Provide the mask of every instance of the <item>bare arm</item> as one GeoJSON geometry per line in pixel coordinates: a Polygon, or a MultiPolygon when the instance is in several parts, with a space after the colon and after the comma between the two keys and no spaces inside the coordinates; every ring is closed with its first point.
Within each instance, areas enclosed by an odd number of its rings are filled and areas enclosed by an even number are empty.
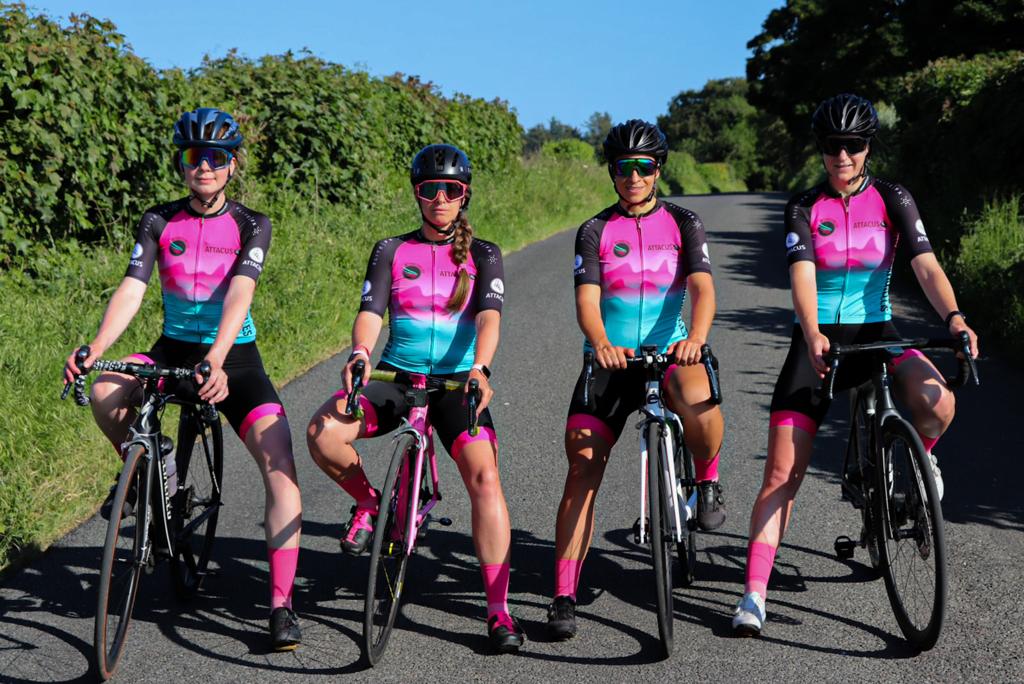
{"type": "MultiPolygon", "coordinates": [[[[477,336],[474,365],[490,366],[497,349],[500,335],[500,313],[494,309],[481,311],[475,318],[477,336]]],[[[489,404],[493,396],[493,391],[490,386],[489,380],[481,370],[474,369],[470,372],[469,379],[475,379],[479,382],[481,393],[481,399],[477,412],[482,412],[489,404]]]]}
{"type": "Polygon", "coordinates": [[[633,357],[634,350],[613,346],[608,338],[601,314],[600,305],[601,289],[599,285],[591,284],[582,284],[576,287],[576,310],[579,327],[595,351],[595,356],[601,368],[613,368],[620,369],[626,367],[626,357],[633,357]]]}
{"type": "MultiPolygon", "coordinates": [[[[111,298],[96,335],[90,343],[91,353],[84,363],[89,368],[124,332],[139,310],[148,284],[133,277],[125,277],[111,298]]],[[[71,382],[79,372],[74,360],[74,351],[66,361],[64,373],[65,381],[71,382]]]]}
{"type": "MultiPolygon", "coordinates": [[[[229,393],[226,373],[222,369],[227,355],[237,338],[253,300],[256,284],[255,280],[247,276],[238,275],[232,278],[224,302],[215,340],[204,358],[211,364],[211,374],[208,380],[202,384],[199,393],[200,398],[212,403],[223,401],[229,393]]],[[[202,382],[202,378],[197,373],[196,382],[202,382]]]]}
{"type": "MultiPolygon", "coordinates": [[[[958,310],[956,299],[952,286],[933,252],[926,252],[918,255],[912,259],[911,265],[916,277],[930,304],[944,321],[951,312],[958,310]]],[[[974,331],[969,327],[961,316],[954,316],[949,323],[949,332],[956,337],[961,331],[966,331],[970,337],[972,356],[977,357],[978,353],[978,339],[974,331]]]]}
{"type": "Polygon", "coordinates": [[[352,365],[357,361],[357,356],[366,362],[366,366],[363,377],[363,383],[367,382],[370,370],[369,365],[369,357],[378,340],[383,324],[383,317],[371,311],[362,311],[357,314],[352,331],[353,356],[346,364],[343,371],[343,378],[346,391],[352,392],[352,365]],[[360,349],[365,350],[365,355],[355,353],[360,349]]]}
{"type": "Polygon", "coordinates": [[[796,261],[789,267],[793,304],[806,342],[811,364],[822,378],[827,368],[823,356],[831,348],[828,339],[820,331],[817,310],[816,267],[813,261],[796,261]]]}
{"type": "Polygon", "coordinates": [[[691,324],[687,338],[676,343],[668,349],[669,354],[673,355],[677,363],[692,365],[700,362],[700,349],[707,341],[716,309],[715,292],[712,276],[705,272],[695,272],[687,277],[687,287],[688,295],[691,299],[691,324]]]}

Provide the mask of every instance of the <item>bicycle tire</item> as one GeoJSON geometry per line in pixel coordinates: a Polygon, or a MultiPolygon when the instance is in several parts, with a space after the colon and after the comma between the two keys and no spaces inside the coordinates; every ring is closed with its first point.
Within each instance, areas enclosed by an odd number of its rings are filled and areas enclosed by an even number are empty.
{"type": "Polygon", "coordinates": [[[668,518],[669,508],[667,504],[668,488],[662,477],[662,464],[667,457],[661,433],[662,425],[652,421],[647,427],[648,467],[647,478],[649,521],[649,536],[654,569],[656,602],[659,634],[663,650],[663,655],[667,658],[673,651],[674,611],[672,591],[671,550],[674,543],[671,533],[672,526],[668,518]]]}
{"type": "Polygon", "coordinates": [[[208,422],[195,410],[183,408],[178,431],[177,448],[175,454],[179,490],[172,498],[172,525],[173,541],[172,576],[175,593],[182,600],[192,599],[201,588],[207,574],[216,532],[222,499],[223,465],[224,461],[223,432],[219,417],[208,422]]]}
{"type": "MultiPolygon", "coordinates": [[[[405,461],[416,454],[417,440],[413,434],[401,434],[395,442],[375,524],[364,612],[363,647],[364,655],[371,666],[378,664],[382,659],[396,619],[400,604],[409,557],[405,553],[405,529],[392,534],[398,524],[398,506],[405,505],[411,509],[411,498],[405,502],[400,500],[400,476],[405,461]]],[[[406,510],[406,516],[414,515],[416,511],[406,510]]],[[[407,483],[406,491],[411,491],[411,483],[407,483]]]]}
{"type": "Polygon", "coordinates": [[[870,566],[875,572],[880,572],[881,561],[879,547],[879,541],[883,532],[876,513],[875,495],[877,479],[872,469],[865,469],[866,465],[873,464],[876,459],[872,456],[873,447],[871,443],[872,433],[872,420],[867,414],[864,398],[855,389],[850,395],[851,419],[850,439],[847,445],[848,450],[847,461],[852,457],[856,475],[860,480],[864,504],[861,509],[862,525],[862,543],[868,553],[870,566]]]}
{"type": "Polygon", "coordinates": [[[876,516],[881,528],[879,548],[886,589],[899,627],[909,642],[921,650],[929,650],[937,642],[944,619],[948,586],[943,519],[930,464],[916,431],[901,418],[890,418],[882,425],[880,433],[881,459],[877,472],[876,516]],[[911,575],[923,567],[925,579],[909,585],[911,575]]]}
{"type": "Polygon", "coordinates": [[[98,588],[97,607],[94,623],[94,663],[99,680],[105,681],[114,675],[120,660],[131,619],[142,573],[145,567],[144,554],[145,529],[149,519],[149,470],[145,447],[133,444],[129,448],[113,499],[103,550],[98,588]]]}
{"type": "MultiPolygon", "coordinates": [[[[679,577],[681,586],[687,587],[692,585],[695,579],[696,563],[696,510],[694,506],[691,517],[683,522],[686,528],[680,541],[676,544],[679,563],[679,577]]],[[[692,455],[679,435],[673,435],[679,439],[676,445],[677,460],[676,465],[677,479],[681,476],[684,481],[695,482],[695,468],[692,455]]],[[[681,511],[685,510],[684,505],[691,500],[696,491],[696,487],[693,483],[685,486],[679,485],[682,494],[681,511]]]]}

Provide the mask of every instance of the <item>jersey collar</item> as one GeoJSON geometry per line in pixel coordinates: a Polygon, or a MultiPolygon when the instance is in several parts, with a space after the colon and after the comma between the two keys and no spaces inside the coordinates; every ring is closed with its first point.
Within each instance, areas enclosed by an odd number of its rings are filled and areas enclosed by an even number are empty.
{"type": "MultiPolygon", "coordinates": [[[[865,192],[867,189],[873,185],[874,179],[873,175],[867,175],[864,179],[859,189],[850,195],[850,197],[855,197],[865,192]]],[[[823,184],[824,190],[823,189],[824,194],[831,198],[842,198],[842,195],[836,191],[826,178],[823,184]]]]}
{"type": "Polygon", "coordinates": [[[663,205],[661,198],[656,198],[654,206],[649,211],[642,214],[631,214],[628,212],[617,202],[613,205],[613,211],[622,217],[630,219],[644,218],[650,216],[658,211],[663,205]]]}
{"type": "Polygon", "coordinates": [[[454,231],[452,235],[442,240],[434,241],[427,239],[423,232],[423,228],[418,228],[415,234],[416,239],[424,243],[435,245],[445,245],[453,243],[455,238],[454,231]]]}
{"type": "Polygon", "coordinates": [[[188,215],[195,218],[213,218],[223,215],[228,212],[232,203],[231,200],[226,200],[223,206],[217,212],[206,214],[202,214],[194,210],[191,204],[190,198],[186,196],[183,200],[185,210],[188,215]]]}

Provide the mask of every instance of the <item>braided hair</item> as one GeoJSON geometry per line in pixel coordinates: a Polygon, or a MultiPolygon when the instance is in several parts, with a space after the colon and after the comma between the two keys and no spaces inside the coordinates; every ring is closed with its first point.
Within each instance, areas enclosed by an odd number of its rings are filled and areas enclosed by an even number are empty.
{"type": "Polygon", "coordinates": [[[465,199],[452,226],[454,237],[452,245],[452,256],[454,263],[460,267],[458,273],[456,286],[446,305],[448,312],[453,314],[459,311],[464,305],[470,293],[471,281],[468,271],[464,266],[468,258],[473,238],[474,231],[466,216],[466,206],[469,202],[471,190],[467,187],[465,199]]]}

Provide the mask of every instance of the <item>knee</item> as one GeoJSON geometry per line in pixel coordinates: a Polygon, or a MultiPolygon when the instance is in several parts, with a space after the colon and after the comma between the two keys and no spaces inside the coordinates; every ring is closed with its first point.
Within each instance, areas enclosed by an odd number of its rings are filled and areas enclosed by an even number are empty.
{"type": "Polygon", "coordinates": [[[567,455],[569,470],[569,477],[590,484],[599,483],[602,478],[605,467],[605,459],[594,453],[594,449],[579,449],[567,448],[567,455]]]}
{"type": "Polygon", "coordinates": [[[467,481],[467,484],[471,494],[475,498],[491,498],[497,496],[501,490],[500,480],[497,468],[493,467],[486,467],[478,470],[471,474],[467,481]]]}
{"type": "Polygon", "coordinates": [[[791,465],[776,463],[766,467],[763,488],[764,491],[797,491],[804,475],[791,465]]]}
{"type": "Polygon", "coordinates": [[[945,425],[948,425],[952,420],[955,414],[956,402],[953,392],[944,387],[942,390],[934,408],[934,416],[945,425]]]}
{"type": "Polygon", "coordinates": [[[338,422],[325,416],[316,415],[312,418],[307,427],[306,435],[307,447],[314,461],[320,464],[324,456],[324,452],[329,449],[331,445],[344,441],[343,430],[338,422]]]}

